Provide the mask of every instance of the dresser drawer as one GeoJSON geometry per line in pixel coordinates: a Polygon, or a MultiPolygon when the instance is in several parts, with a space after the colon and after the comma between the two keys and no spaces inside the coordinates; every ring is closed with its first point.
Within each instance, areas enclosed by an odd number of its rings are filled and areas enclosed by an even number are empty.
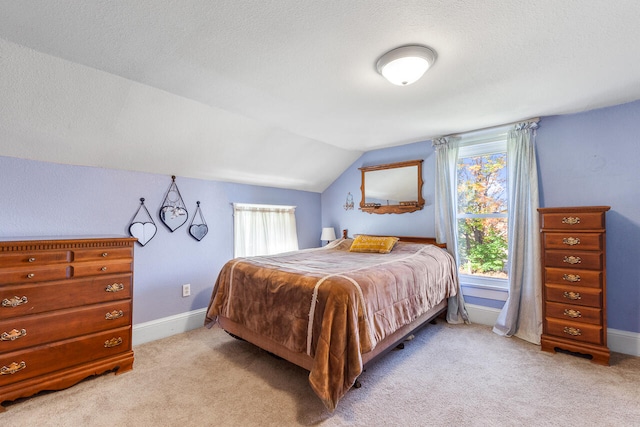
{"type": "Polygon", "coordinates": [[[601,270],[603,265],[603,256],[602,252],[563,251],[549,250],[545,252],[544,259],[544,263],[546,267],[557,267],[583,269],[601,270]]]}
{"type": "Polygon", "coordinates": [[[563,320],[569,320],[574,322],[594,324],[597,325],[601,324],[602,320],[601,313],[602,313],[601,309],[574,305],[546,302],[546,312],[547,316],[563,320]]]}
{"type": "Polygon", "coordinates": [[[44,266],[33,266],[9,268],[4,268],[0,269],[0,286],[8,284],[46,281],[64,279],[70,277],[71,273],[71,267],[67,264],[61,264],[57,265],[44,266]]]}
{"type": "Polygon", "coordinates": [[[569,286],[560,286],[545,284],[545,297],[547,301],[598,308],[602,308],[602,289],[573,287],[569,286]]]}
{"type": "Polygon", "coordinates": [[[71,252],[67,250],[63,250],[61,251],[41,251],[18,252],[0,253],[0,268],[6,267],[27,266],[37,266],[60,263],[67,263],[71,261],[71,252]]]}
{"type": "Polygon", "coordinates": [[[73,261],[101,261],[114,259],[131,258],[133,257],[133,248],[101,248],[99,249],[92,249],[74,250],[73,255],[73,261]]]}
{"type": "Polygon", "coordinates": [[[544,213],[541,217],[541,227],[544,229],[581,230],[594,229],[605,229],[605,216],[604,212],[576,212],[572,213],[568,212],[562,213],[544,213]]]}
{"type": "Polygon", "coordinates": [[[131,321],[131,300],[120,301],[93,305],[81,308],[63,310],[36,315],[17,317],[0,321],[0,354],[50,342],[66,339],[91,333],[129,325],[131,321]]]}
{"type": "Polygon", "coordinates": [[[598,251],[604,249],[603,240],[603,235],[600,233],[551,233],[547,232],[543,234],[543,244],[545,249],[562,249],[585,250],[594,250],[598,251]]]}
{"type": "Polygon", "coordinates": [[[132,279],[131,274],[85,279],[73,279],[62,281],[25,285],[0,286],[0,319],[41,313],[49,311],[76,307],[103,302],[131,299],[132,279]]]}
{"type": "Polygon", "coordinates": [[[545,282],[550,284],[569,285],[585,287],[601,288],[603,283],[603,271],[585,270],[577,270],[565,268],[545,268],[545,282]]]}
{"type": "Polygon", "coordinates": [[[132,259],[128,259],[119,261],[106,261],[95,263],[96,262],[76,263],[73,264],[73,277],[83,277],[103,275],[118,273],[126,273],[132,271],[132,259]]]}
{"type": "Polygon", "coordinates": [[[56,371],[125,352],[131,350],[131,326],[124,327],[45,345],[0,355],[0,386],[10,384],[56,371]]]}
{"type": "Polygon", "coordinates": [[[545,323],[547,334],[577,341],[595,344],[603,344],[603,326],[586,324],[549,318],[545,318],[545,323]]]}

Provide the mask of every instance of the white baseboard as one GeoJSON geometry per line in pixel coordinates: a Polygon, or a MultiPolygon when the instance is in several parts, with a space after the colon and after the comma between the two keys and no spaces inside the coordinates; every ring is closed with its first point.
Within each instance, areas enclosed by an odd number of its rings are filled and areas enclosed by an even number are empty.
{"type": "Polygon", "coordinates": [[[607,343],[610,350],[616,352],[636,356],[640,356],[640,333],[637,333],[609,328],[607,330],[607,343]]]}
{"type": "Polygon", "coordinates": [[[206,308],[195,310],[139,324],[133,326],[132,336],[132,343],[134,346],[188,331],[203,326],[206,313],[206,308]]]}
{"type": "MultiPolygon", "coordinates": [[[[607,343],[610,351],[636,356],[640,356],[640,333],[626,331],[608,328],[607,331],[607,343]]],[[[466,303],[465,305],[471,322],[489,326],[493,326],[497,320],[499,314],[501,310],[499,309],[466,303]]]]}
{"type": "Polygon", "coordinates": [[[485,325],[489,326],[493,326],[496,322],[499,314],[501,310],[500,309],[473,304],[465,303],[466,310],[469,316],[469,320],[473,323],[485,325]]]}

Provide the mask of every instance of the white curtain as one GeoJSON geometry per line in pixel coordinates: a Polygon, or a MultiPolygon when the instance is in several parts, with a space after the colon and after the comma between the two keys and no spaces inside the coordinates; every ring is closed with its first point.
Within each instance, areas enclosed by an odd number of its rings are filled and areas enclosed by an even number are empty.
{"type": "MultiPolygon", "coordinates": [[[[453,256],[457,258],[456,207],[456,168],[458,153],[458,146],[460,138],[455,137],[433,139],[432,143],[436,151],[435,184],[435,231],[437,242],[446,243],[447,249],[453,256]]],[[[468,323],[469,319],[466,310],[462,292],[460,288],[457,296],[449,298],[448,303],[447,322],[452,323],[468,323]]]]}
{"type": "Polygon", "coordinates": [[[234,203],[234,257],[269,255],[289,251],[298,250],[298,244],[295,215],[295,206],[258,205],[234,203]]]}
{"type": "Polygon", "coordinates": [[[495,333],[507,336],[514,336],[539,345],[542,331],[540,245],[538,208],[539,204],[537,165],[535,151],[536,122],[518,124],[509,132],[507,143],[508,185],[509,189],[508,230],[509,295],[493,329],[495,333]]]}

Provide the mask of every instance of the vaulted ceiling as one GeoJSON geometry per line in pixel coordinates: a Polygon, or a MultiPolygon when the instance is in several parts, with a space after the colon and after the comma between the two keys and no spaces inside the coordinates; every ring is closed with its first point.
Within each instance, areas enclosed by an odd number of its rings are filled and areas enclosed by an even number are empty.
{"type": "Polygon", "coordinates": [[[635,0],[512,0],[508,1],[446,0],[274,0],[137,0],[133,1],[9,0],[0,2],[0,155],[70,164],[95,166],[321,192],[365,151],[430,139],[435,136],[467,131],[539,116],[571,113],[640,99],[640,4],[635,0]],[[425,44],[437,51],[437,63],[415,84],[404,87],[393,86],[376,73],[375,62],[386,51],[405,44],[425,44]]]}

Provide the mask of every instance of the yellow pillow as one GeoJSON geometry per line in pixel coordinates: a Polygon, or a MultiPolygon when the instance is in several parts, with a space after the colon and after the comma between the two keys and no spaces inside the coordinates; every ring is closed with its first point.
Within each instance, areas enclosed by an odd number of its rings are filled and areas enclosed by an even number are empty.
{"type": "Polygon", "coordinates": [[[395,237],[372,236],[362,235],[358,235],[354,240],[349,250],[352,252],[379,253],[384,253],[382,254],[390,253],[399,238],[395,237]]]}

